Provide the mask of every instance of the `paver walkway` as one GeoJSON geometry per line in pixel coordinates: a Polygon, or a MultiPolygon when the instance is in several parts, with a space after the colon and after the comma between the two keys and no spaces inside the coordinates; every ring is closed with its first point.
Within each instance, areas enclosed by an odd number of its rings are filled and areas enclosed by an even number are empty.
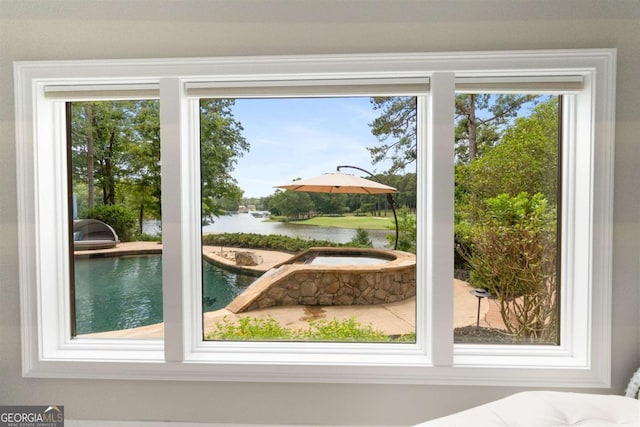
{"type": "MultiPolygon", "coordinates": [[[[235,314],[225,309],[204,313],[205,335],[215,327],[216,323],[226,318],[231,321],[244,316],[259,317],[269,315],[285,327],[293,329],[308,327],[308,321],[314,319],[330,320],[334,319],[341,320],[354,317],[363,325],[371,324],[375,329],[380,330],[389,335],[401,335],[415,331],[415,298],[389,304],[341,306],[295,306],[275,307],[243,313],[235,314]]],[[[232,248],[216,246],[205,246],[202,251],[205,256],[216,262],[236,267],[233,258],[234,251],[250,251],[261,257],[262,264],[252,267],[242,267],[259,272],[264,272],[290,258],[291,254],[275,251],[232,248]]],[[[454,327],[458,327],[476,324],[479,300],[468,292],[473,289],[465,282],[453,279],[454,303],[454,327]]],[[[162,338],[164,327],[163,323],[136,328],[85,335],[87,337],[154,338],[162,338]]],[[[159,253],[162,246],[155,242],[131,242],[119,244],[116,248],[101,250],[76,252],[76,254],[97,253],[159,253]]],[[[503,328],[496,302],[485,298],[480,302],[480,326],[503,328]]]]}

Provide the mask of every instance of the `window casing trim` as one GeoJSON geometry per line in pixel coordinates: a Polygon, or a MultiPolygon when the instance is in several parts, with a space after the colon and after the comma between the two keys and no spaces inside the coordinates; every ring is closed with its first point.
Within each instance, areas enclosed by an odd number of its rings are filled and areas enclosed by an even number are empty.
{"type": "MultiPolygon", "coordinates": [[[[614,98],[615,94],[615,50],[598,50],[430,54],[358,55],[157,60],[28,62],[15,63],[17,161],[18,165],[21,311],[24,376],[44,377],[206,379],[273,381],[366,382],[564,386],[608,386],[610,380],[611,266],[614,98]],[[589,97],[574,104],[577,117],[589,117],[588,126],[565,130],[575,141],[589,141],[589,150],[576,146],[576,164],[566,169],[577,178],[587,178],[588,185],[572,196],[581,203],[567,216],[587,207],[578,229],[587,232],[583,246],[567,255],[567,266],[578,265],[574,257],[588,260],[591,268],[584,272],[569,268],[567,274],[584,274],[589,292],[569,294],[586,310],[587,319],[568,319],[566,326],[576,338],[580,333],[572,322],[587,323],[587,332],[581,340],[557,347],[452,346],[438,355],[436,349],[453,329],[449,313],[433,317],[427,309],[451,298],[423,267],[434,262],[434,249],[422,246],[423,262],[417,275],[424,285],[419,291],[419,318],[424,334],[415,345],[400,345],[391,351],[383,345],[348,345],[218,343],[212,346],[197,339],[197,321],[185,314],[199,305],[190,290],[171,290],[181,299],[180,310],[169,310],[175,323],[166,329],[165,341],[130,341],[68,340],[64,331],[69,321],[64,283],[68,283],[65,254],[67,236],[62,225],[68,221],[61,184],[67,163],[59,145],[65,136],[58,125],[61,109],[43,96],[45,85],[142,82],[160,85],[161,106],[176,100],[168,115],[179,118],[167,144],[167,127],[163,125],[163,156],[180,154],[173,173],[181,177],[176,206],[183,209],[185,199],[196,197],[188,185],[195,155],[187,149],[195,131],[188,119],[190,106],[181,94],[187,81],[259,81],[277,78],[354,78],[371,75],[372,68],[391,76],[429,76],[432,90],[421,101],[426,120],[434,120],[435,109],[428,107],[440,87],[437,82],[440,71],[443,83],[453,77],[503,73],[511,75],[584,75],[586,87],[578,93],[589,97]]],[[[181,248],[170,270],[186,284],[199,272],[185,267],[196,254],[192,229],[186,229],[198,216],[187,209],[178,213],[173,240],[181,248]]],[[[427,142],[427,153],[437,139],[451,131],[426,127],[422,136],[427,142]]],[[[434,225],[438,207],[423,209],[424,228],[419,228],[420,235],[434,225]]],[[[419,184],[431,189],[435,179],[447,179],[442,169],[437,177],[419,176],[419,184]]],[[[435,158],[427,156],[423,159],[430,174],[435,158]]],[[[569,230],[566,239],[579,239],[579,233],[569,230]]],[[[449,83],[448,91],[453,95],[455,88],[449,83]]]]}

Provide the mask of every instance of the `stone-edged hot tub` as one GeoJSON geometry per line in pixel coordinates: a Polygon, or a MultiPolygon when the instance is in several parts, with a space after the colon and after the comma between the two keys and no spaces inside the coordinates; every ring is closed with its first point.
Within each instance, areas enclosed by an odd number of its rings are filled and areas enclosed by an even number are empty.
{"type": "Polygon", "coordinates": [[[238,313],[275,306],[298,305],[317,305],[321,306],[340,305],[365,305],[389,303],[404,300],[415,296],[416,284],[416,260],[414,254],[394,250],[363,248],[312,248],[269,270],[229,304],[226,308],[234,313],[238,313]]]}

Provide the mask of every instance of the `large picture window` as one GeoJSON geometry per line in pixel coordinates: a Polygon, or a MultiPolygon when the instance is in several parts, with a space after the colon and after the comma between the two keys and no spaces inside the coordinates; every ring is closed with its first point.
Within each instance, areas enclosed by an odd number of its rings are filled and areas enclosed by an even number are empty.
{"type": "Polygon", "coordinates": [[[67,377],[426,383],[607,386],[609,380],[610,292],[614,50],[566,52],[320,56],[190,60],[33,62],[16,64],[16,116],[20,197],[21,300],[25,375],[67,377]]]}

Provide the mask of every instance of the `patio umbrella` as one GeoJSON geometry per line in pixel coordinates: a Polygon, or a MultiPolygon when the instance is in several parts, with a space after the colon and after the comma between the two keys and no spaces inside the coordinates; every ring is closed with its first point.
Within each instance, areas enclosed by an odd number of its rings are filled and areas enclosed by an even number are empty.
{"type": "Polygon", "coordinates": [[[325,174],[312,178],[296,180],[288,184],[280,185],[275,187],[294,191],[332,193],[351,194],[378,194],[397,193],[398,189],[377,182],[350,174],[346,174],[341,172],[334,172],[325,174]]]}
{"type": "Polygon", "coordinates": [[[399,192],[396,188],[371,180],[353,175],[340,172],[340,168],[347,168],[356,169],[364,172],[377,179],[372,173],[364,169],[354,166],[343,165],[345,166],[338,166],[336,172],[328,173],[312,178],[296,180],[290,183],[276,186],[276,188],[280,188],[293,191],[308,192],[317,192],[339,194],[386,194],[394,216],[395,224],[395,240],[394,249],[397,249],[399,232],[397,218],[392,193],[399,192]]]}

